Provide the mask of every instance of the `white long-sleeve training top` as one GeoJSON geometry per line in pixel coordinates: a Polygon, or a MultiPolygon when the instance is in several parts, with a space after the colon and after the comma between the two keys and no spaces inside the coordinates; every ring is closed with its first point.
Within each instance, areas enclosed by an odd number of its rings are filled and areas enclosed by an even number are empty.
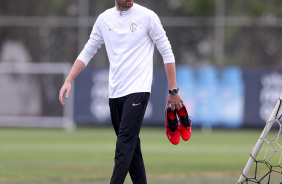
{"type": "Polygon", "coordinates": [[[109,77],[109,98],[118,98],[132,93],[141,92],[151,92],[151,88],[153,75],[153,62],[154,44],[156,44],[157,48],[162,56],[164,63],[174,63],[175,59],[168,39],[158,16],[152,11],[135,3],[129,10],[120,12],[115,7],[107,10],[99,15],[94,25],[89,39],[84,48],[77,58],[82,61],[87,65],[91,59],[96,54],[98,47],[99,49],[104,42],[105,45],[110,64],[109,77]]]}

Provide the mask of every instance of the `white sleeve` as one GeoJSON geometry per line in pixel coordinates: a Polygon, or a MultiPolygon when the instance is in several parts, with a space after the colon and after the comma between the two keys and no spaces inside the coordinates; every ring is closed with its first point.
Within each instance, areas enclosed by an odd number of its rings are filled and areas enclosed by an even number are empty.
{"type": "Polygon", "coordinates": [[[97,52],[97,51],[101,46],[104,42],[101,30],[101,20],[100,16],[99,16],[96,21],[94,25],[88,41],[81,52],[77,58],[78,59],[84,62],[85,66],[86,66],[93,57],[97,52]]]}
{"type": "Polygon", "coordinates": [[[158,16],[154,12],[150,15],[153,15],[150,17],[149,30],[149,34],[154,43],[156,44],[157,48],[162,56],[164,64],[169,63],[175,63],[175,59],[174,55],[172,51],[171,45],[166,35],[166,33],[162,25],[158,16]]]}

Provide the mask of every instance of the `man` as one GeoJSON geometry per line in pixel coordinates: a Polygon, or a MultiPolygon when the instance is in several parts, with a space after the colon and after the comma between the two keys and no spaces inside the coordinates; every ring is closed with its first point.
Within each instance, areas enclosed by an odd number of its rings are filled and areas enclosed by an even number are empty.
{"type": "Polygon", "coordinates": [[[146,175],[140,145],[139,133],[150,94],[153,74],[153,61],[154,43],[156,45],[163,58],[168,81],[168,86],[172,93],[168,95],[167,102],[167,107],[171,107],[172,110],[181,108],[183,102],[181,97],[178,92],[176,81],[175,60],[168,39],[157,15],[152,11],[135,3],[134,0],[115,0],[116,6],[103,12],[97,19],[93,27],[89,40],[75,62],[60,91],[59,99],[62,105],[65,105],[64,95],[66,92],[66,98],[68,98],[71,88],[71,83],[76,77],[85,67],[103,43],[105,44],[110,64],[109,81],[109,104],[112,123],[117,136],[115,156],[115,164],[111,180],[111,184],[122,184],[129,170],[129,172],[134,184],[147,184],[146,175]]]}

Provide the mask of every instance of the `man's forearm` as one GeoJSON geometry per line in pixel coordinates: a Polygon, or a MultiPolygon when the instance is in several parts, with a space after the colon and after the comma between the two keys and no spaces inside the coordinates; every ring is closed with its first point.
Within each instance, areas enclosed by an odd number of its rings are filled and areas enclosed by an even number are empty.
{"type": "Polygon", "coordinates": [[[167,63],[166,65],[165,63],[165,68],[167,76],[168,84],[168,86],[170,90],[176,88],[177,88],[176,75],[175,63],[167,63]]]}
{"type": "Polygon", "coordinates": [[[84,62],[80,60],[76,60],[73,65],[71,70],[68,76],[65,81],[71,83],[77,76],[85,67],[85,66],[84,62]]]}

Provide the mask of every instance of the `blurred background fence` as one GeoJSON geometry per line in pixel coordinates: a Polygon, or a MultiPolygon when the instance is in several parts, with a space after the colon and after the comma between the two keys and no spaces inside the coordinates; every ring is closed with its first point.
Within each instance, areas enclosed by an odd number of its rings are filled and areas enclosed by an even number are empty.
{"type": "MultiPolygon", "coordinates": [[[[278,0],[263,1],[263,0],[163,0],[158,1],[144,0],[135,0],[135,2],[150,8],[158,14],[166,31],[173,48],[177,64],[178,81],[181,93],[197,125],[233,127],[252,126],[263,126],[263,122],[267,119],[282,91],[282,51],[282,1],[278,0]]],[[[0,118],[0,124],[10,125],[5,117],[22,118],[26,116],[33,117],[69,117],[79,124],[109,124],[107,96],[107,68],[109,64],[104,46],[100,49],[87,68],[78,78],[74,86],[74,93],[73,98],[74,110],[64,111],[58,101],[58,92],[71,65],[86,43],[97,16],[105,10],[114,6],[114,0],[0,0],[0,118]],[[18,72],[14,67],[30,63],[41,63],[47,71],[61,67],[60,72],[35,72],[39,69],[30,65],[30,72],[18,72]],[[68,65],[55,65],[62,62],[68,65]],[[99,94],[95,90],[102,89],[99,94]]],[[[163,111],[167,92],[166,79],[160,54],[156,51],[154,57],[155,74],[152,95],[146,115],[145,123],[149,125],[163,125],[163,111]]]]}

